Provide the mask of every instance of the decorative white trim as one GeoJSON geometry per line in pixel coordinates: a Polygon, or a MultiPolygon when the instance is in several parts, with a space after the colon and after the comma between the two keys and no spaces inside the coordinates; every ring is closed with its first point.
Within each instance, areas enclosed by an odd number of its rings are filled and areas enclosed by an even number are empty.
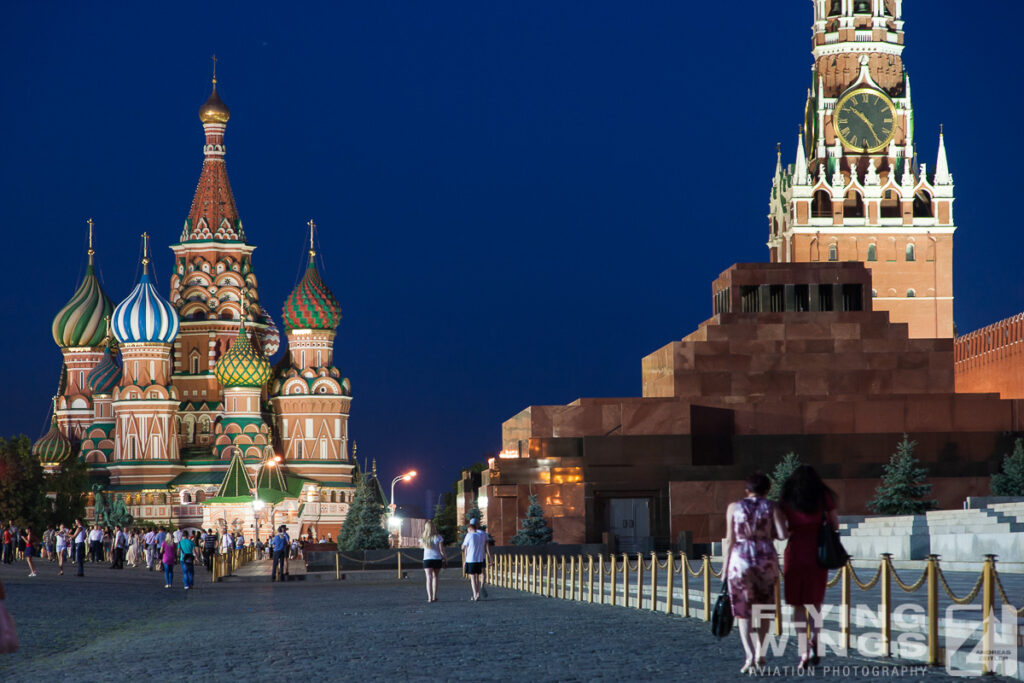
{"type": "Polygon", "coordinates": [[[820,234],[818,233],[863,235],[867,233],[893,235],[905,234],[910,235],[952,235],[956,230],[956,226],[942,227],[926,227],[906,226],[890,227],[875,225],[854,226],[829,224],[825,226],[790,226],[782,235],[803,234],[820,234]]]}

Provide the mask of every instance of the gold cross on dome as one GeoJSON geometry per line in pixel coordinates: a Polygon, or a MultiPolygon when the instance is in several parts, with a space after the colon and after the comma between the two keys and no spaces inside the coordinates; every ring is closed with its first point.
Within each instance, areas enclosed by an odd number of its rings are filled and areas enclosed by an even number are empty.
{"type": "Polygon", "coordinates": [[[216,74],[217,57],[214,53],[211,57],[213,65],[212,70],[212,81],[215,85],[217,81],[216,74]]]}
{"type": "Polygon", "coordinates": [[[310,219],[307,223],[310,229],[309,236],[309,241],[310,245],[309,252],[311,258],[315,256],[314,243],[314,237],[315,223],[313,219],[310,219]]]}
{"type": "Polygon", "coordinates": [[[93,229],[94,223],[92,218],[87,219],[88,229],[88,251],[89,261],[91,265],[94,253],[93,244],[93,229]]]}
{"type": "Polygon", "coordinates": [[[142,261],[144,273],[149,271],[147,269],[149,261],[148,254],[148,239],[149,237],[147,232],[142,233],[143,241],[143,256],[142,261]]]}

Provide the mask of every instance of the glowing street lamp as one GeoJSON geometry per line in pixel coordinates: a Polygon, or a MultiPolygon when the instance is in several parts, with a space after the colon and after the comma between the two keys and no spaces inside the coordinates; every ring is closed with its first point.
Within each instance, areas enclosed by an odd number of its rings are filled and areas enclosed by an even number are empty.
{"type": "Polygon", "coordinates": [[[396,482],[403,481],[407,482],[412,480],[417,474],[415,469],[394,478],[391,484],[391,494],[389,506],[391,513],[388,520],[388,524],[393,533],[397,535],[398,529],[400,525],[400,520],[395,513],[396,511],[396,506],[394,502],[394,494],[396,482]]]}

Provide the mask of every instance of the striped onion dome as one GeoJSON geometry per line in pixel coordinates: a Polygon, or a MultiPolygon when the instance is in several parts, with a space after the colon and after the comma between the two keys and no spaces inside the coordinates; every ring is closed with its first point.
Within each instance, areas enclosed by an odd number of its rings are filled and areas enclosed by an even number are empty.
{"type": "Polygon", "coordinates": [[[122,368],[115,362],[109,347],[104,350],[103,356],[90,372],[87,377],[87,385],[92,395],[103,394],[111,394],[122,378],[122,368]]]}
{"type": "Polygon", "coordinates": [[[148,273],[144,270],[139,282],[126,299],[119,303],[114,310],[111,324],[113,333],[120,343],[172,343],[176,337],[179,327],[179,318],[173,306],[165,299],[159,295],[150,280],[148,273]]]}
{"type": "Polygon", "coordinates": [[[215,368],[215,375],[223,387],[249,387],[258,388],[263,387],[270,378],[271,368],[269,361],[251,343],[243,321],[235,341],[230,348],[217,362],[215,368]]]}
{"type": "Polygon", "coordinates": [[[340,304],[324,283],[311,257],[305,275],[286,301],[283,310],[283,321],[287,330],[304,329],[333,330],[339,325],[342,316],[340,304]]]}
{"type": "Polygon", "coordinates": [[[67,459],[72,454],[72,446],[69,440],[62,434],[57,425],[56,415],[54,416],[49,431],[32,445],[31,454],[44,463],[59,463],[67,459]]]}
{"type": "Polygon", "coordinates": [[[96,276],[90,255],[90,261],[84,278],[73,296],[54,318],[52,325],[52,334],[57,345],[63,348],[72,347],[94,347],[102,344],[105,336],[105,317],[110,315],[113,308],[112,302],[102,289],[96,276]]]}

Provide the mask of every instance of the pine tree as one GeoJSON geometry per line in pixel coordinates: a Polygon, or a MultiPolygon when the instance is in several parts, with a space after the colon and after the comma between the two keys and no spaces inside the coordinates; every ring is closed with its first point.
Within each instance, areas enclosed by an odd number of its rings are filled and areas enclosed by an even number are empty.
{"type": "Polygon", "coordinates": [[[445,540],[445,544],[449,545],[455,542],[456,538],[457,528],[456,522],[457,516],[454,500],[455,496],[450,493],[444,494],[444,502],[439,502],[435,507],[433,520],[437,531],[445,540]]]}
{"type": "Polygon", "coordinates": [[[482,515],[480,510],[476,501],[474,501],[473,505],[465,514],[463,522],[458,528],[458,540],[460,544],[463,541],[468,531],[468,525],[470,521],[474,519],[477,520],[478,528],[481,521],[482,515]]]}
{"type": "Polygon", "coordinates": [[[514,545],[529,546],[546,544],[551,542],[553,534],[552,530],[547,524],[544,518],[543,509],[537,501],[537,495],[529,495],[530,504],[528,508],[527,515],[522,521],[521,529],[512,537],[511,542],[514,545]]]}
{"type": "Polygon", "coordinates": [[[866,504],[869,509],[880,514],[897,515],[921,514],[936,507],[936,500],[924,498],[931,494],[931,484],[924,483],[927,477],[927,469],[919,466],[919,460],[913,455],[917,442],[909,440],[908,436],[904,433],[902,441],[898,444],[896,452],[885,466],[881,485],[876,490],[876,497],[866,504]]]}
{"type": "Polygon", "coordinates": [[[1017,438],[1014,447],[1012,454],[1004,456],[1002,471],[992,476],[991,485],[992,494],[998,496],[1013,496],[1017,497],[1024,496],[1024,438],[1017,438]]]}
{"type": "Polygon", "coordinates": [[[773,501],[778,501],[781,496],[782,488],[785,482],[801,464],[799,457],[795,452],[791,451],[785,455],[781,461],[777,463],[770,477],[772,484],[768,494],[768,498],[773,501]]]}
{"type": "Polygon", "coordinates": [[[338,549],[347,551],[381,549],[389,547],[389,535],[382,523],[383,509],[373,494],[369,476],[359,476],[358,486],[337,539],[338,549]]]}

